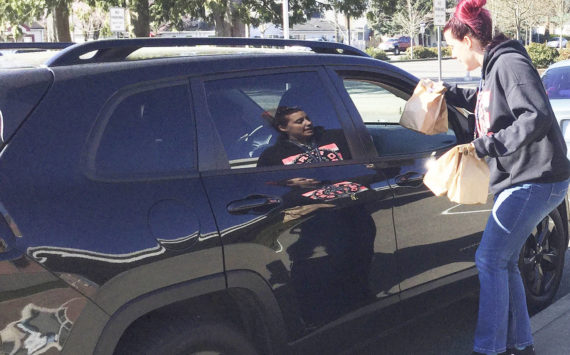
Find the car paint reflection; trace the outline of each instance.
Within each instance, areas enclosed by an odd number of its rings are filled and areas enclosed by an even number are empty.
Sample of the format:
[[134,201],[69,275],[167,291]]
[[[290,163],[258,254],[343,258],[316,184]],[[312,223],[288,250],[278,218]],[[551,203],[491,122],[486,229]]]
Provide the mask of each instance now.
[[53,348],[60,352],[71,330],[73,323],[70,319],[69,309],[73,307],[84,307],[83,299],[77,298],[69,301],[56,308],[48,308],[38,306],[32,303],[26,305],[21,312],[21,318],[7,325],[4,329],[0,330],[1,346],[2,353],[13,354],[42,354]]
[[[94,294],[96,289],[95,285],[84,282],[77,286],[79,292],[52,274],[35,262],[20,254],[15,259],[0,261],[0,327],[0,354],[42,354],[48,352],[52,353],[61,351],[75,321],[87,303],[87,299],[82,294]],[[66,281],[79,280],[72,275],[64,275]]]

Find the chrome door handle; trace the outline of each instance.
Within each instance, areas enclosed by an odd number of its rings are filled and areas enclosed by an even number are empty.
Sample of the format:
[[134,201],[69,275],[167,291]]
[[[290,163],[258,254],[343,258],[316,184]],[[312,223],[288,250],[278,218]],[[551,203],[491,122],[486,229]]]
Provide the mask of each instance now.
[[228,212],[232,214],[259,213],[263,213],[267,212],[279,204],[283,201],[278,197],[261,195],[252,195],[243,199],[230,202],[227,206]]
[[398,186],[405,187],[411,187],[415,188],[420,186],[423,184],[423,180],[424,174],[418,172],[410,171],[402,175],[399,175],[395,177],[395,182]]

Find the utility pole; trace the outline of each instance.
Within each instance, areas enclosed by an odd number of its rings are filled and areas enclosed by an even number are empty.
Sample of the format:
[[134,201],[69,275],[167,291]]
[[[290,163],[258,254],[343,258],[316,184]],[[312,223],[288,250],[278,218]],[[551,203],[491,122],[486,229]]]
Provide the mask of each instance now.
[[289,17],[288,4],[288,0],[283,0],[283,5],[282,3],[283,9],[282,8],[283,14],[283,33],[284,39],[289,39]]

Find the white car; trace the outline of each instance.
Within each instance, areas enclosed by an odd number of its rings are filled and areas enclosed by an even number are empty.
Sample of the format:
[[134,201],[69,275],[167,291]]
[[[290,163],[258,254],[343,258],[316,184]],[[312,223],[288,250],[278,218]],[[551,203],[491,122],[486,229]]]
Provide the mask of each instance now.
[[[564,135],[564,138],[569,148],[570,146],[570,60],[564,60],[550,65],[542,76],[542,81],[557,119]],[[570,159],[570,150],[568,156]]]
[[[555,37],[557,38],[552,38],[552,40],[548,41],[547,44],[548,47],[559,48],[560,46],[560,37]],[[567,43],[567,39],[566,38],[562,38],[562,48],[566,48]]]

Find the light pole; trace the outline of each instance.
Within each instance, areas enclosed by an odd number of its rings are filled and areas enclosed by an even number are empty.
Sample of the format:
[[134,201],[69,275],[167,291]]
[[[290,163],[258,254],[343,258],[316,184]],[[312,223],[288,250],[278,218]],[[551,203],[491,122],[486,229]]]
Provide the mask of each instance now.
[[289,17],[288,4],[288,0],[283,0],[282,6],[283,16],[283,33],[284,39],[289,39]]

